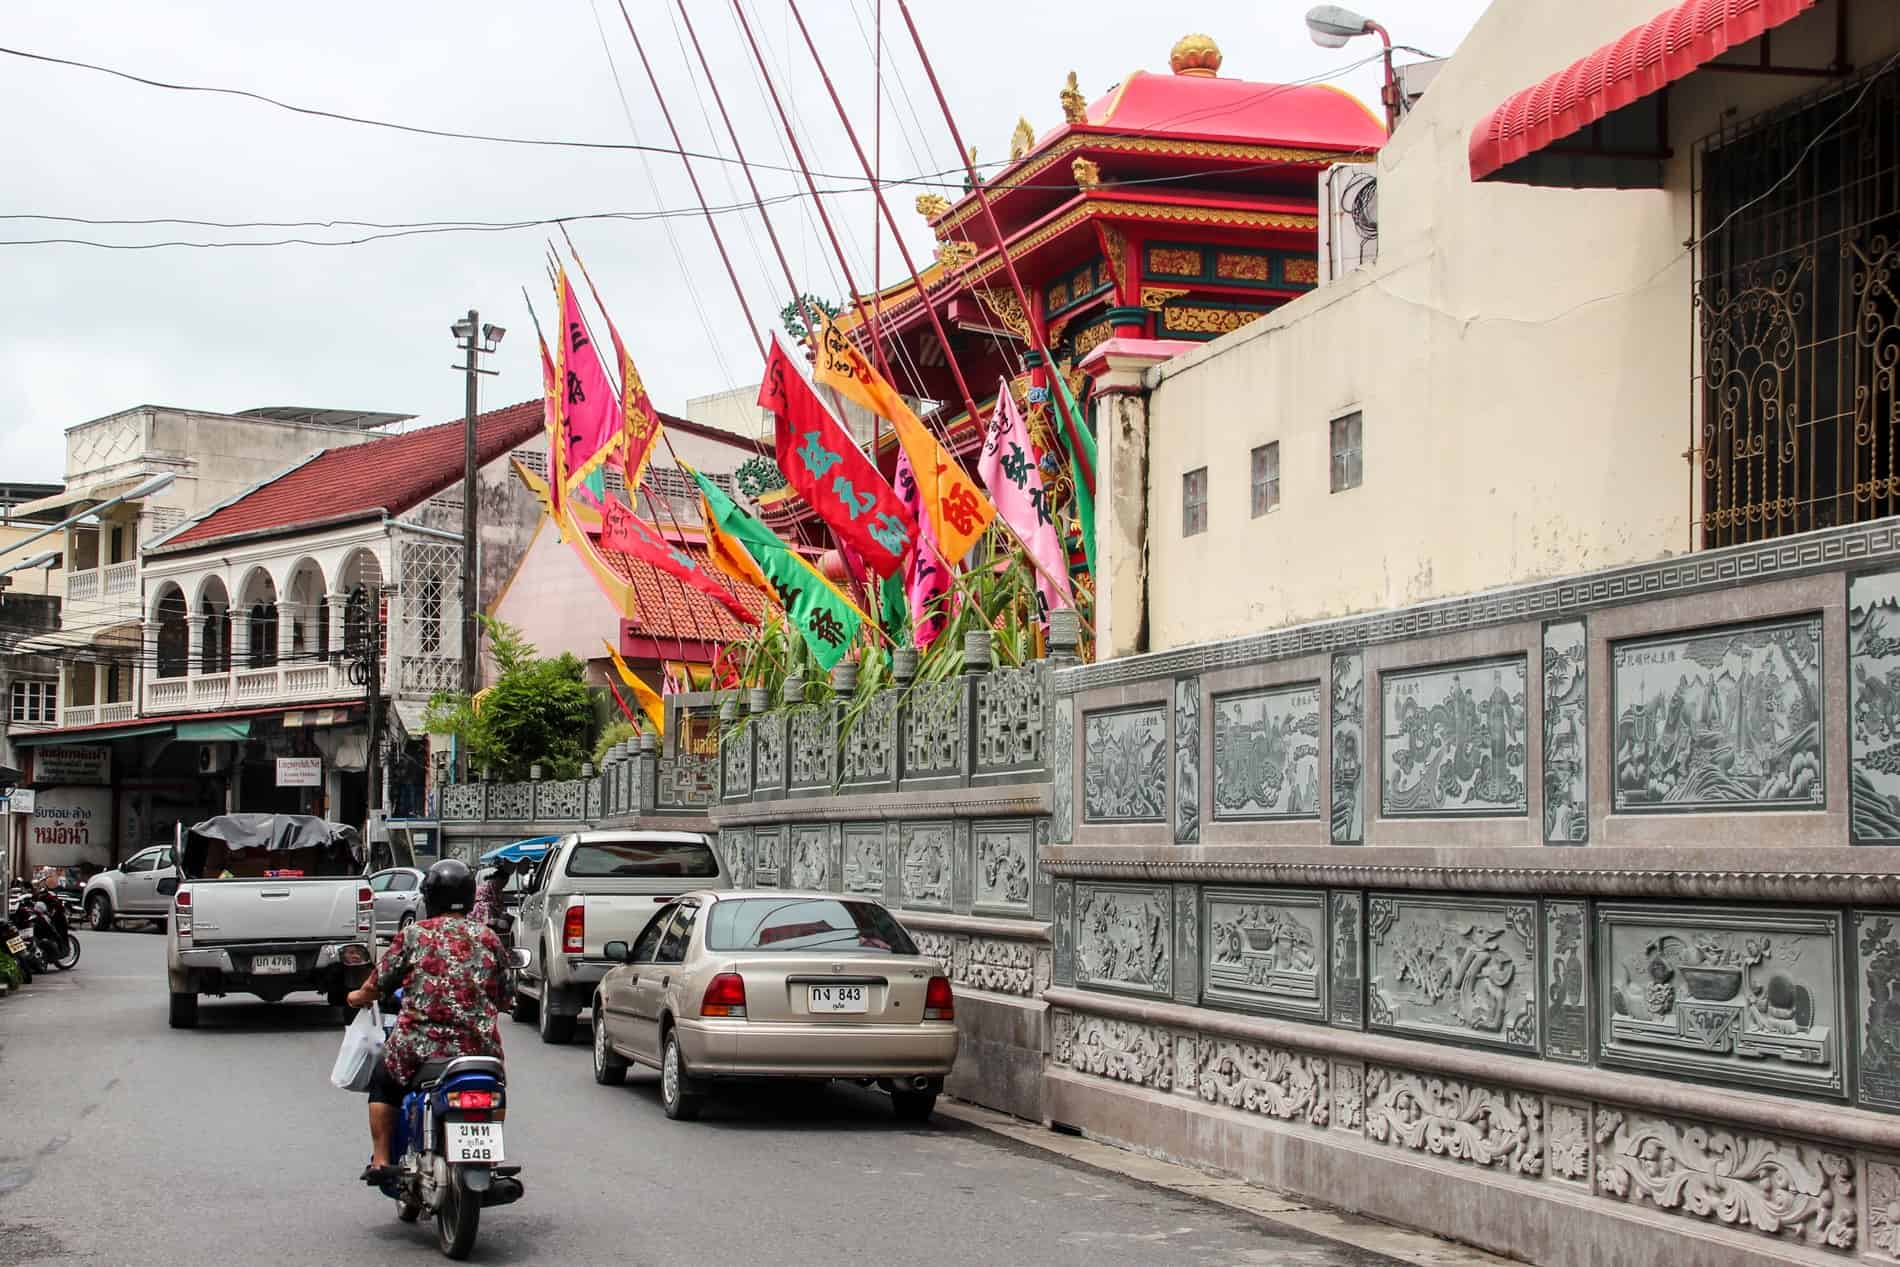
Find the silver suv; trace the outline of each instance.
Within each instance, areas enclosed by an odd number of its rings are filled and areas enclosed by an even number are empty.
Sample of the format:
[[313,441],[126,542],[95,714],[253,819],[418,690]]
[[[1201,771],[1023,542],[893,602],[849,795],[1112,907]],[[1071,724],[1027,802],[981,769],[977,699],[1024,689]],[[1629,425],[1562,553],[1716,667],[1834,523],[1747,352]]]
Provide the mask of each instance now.
[[174,847],[169,844],[147,848],[135,854],[113,869],[99,873],[86,883],[82,898],[82,905],[91,929],[104,932],[126,918],[148,919],[163,923],[172,908],[171,896],[159,892],[160,883],[167,878],[177,878],[180,874],[174,863]]

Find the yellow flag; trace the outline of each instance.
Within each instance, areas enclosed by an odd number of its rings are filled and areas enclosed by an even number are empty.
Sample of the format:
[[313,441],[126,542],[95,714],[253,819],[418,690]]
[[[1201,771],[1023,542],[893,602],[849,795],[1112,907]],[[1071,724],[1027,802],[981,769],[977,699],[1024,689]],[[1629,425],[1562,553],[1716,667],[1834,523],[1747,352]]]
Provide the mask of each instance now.
[[718,570],[737,581],[754,586],[767,595],[775,596],[775,591],[749,553],[720,527],[716,516],[702,494],[700,500],[702,511],[702,522],[706,529],[709,560]]
[[663,734],[664,707],[660,696],[644,683],[630,668],[612,644],[603,639],[603,645],[608,652],[622,681],[632,690],[640,707],[654,728],[656,734]]
[[815,380],[891,422],[907,455],[918,487],[916,503],[928,519],[943,557],[953,564],[963,558],[997,515],[994,505],[945,448],[933,436],[851,340],[821,311],[819,332],[815,340]]

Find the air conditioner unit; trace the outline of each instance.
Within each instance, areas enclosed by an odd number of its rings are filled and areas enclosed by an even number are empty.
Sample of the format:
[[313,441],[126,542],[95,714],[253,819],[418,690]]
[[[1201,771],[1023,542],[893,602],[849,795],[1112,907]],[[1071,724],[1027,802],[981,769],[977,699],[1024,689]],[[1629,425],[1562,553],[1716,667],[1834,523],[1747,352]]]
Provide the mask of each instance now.
[[198,757],[198,772],[207,775],[225,772],[229,764],[228,757],[229,751],[226,745],[222,743],[201,745]]
[[1319,220],[1318,281],[1322,286],[1377,260],[1378,250],[1377,171],[1371,164],[1335,163],[1319,176]]

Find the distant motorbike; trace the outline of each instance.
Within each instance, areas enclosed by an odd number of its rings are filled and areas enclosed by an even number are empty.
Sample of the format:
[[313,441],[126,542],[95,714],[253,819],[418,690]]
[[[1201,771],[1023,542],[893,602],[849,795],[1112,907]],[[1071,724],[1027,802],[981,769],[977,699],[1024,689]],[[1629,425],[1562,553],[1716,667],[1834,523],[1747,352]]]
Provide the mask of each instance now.
[[33,944],[4,914],[0,912],[0,944],[13,958],[19,970],[22,984],[30,984],[36,971],[45,971],[39,966],[37,950]]
[[81,952],[79,941],[70,931],[65,905],[55,898],[39,892],[28,892],[15,906],[11,915],[11,923],[32,947],[41,969],[70,970],[78,964]]

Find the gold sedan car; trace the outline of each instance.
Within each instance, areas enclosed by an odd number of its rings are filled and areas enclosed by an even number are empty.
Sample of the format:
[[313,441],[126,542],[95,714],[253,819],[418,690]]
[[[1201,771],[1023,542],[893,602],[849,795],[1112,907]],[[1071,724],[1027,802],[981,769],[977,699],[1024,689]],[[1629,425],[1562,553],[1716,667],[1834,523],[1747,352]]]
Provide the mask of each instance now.
[[659,1070],[663,1108],[670,1119],[696,1118],[712,1080],[765,1078],[850,1079],[877,1083],[892,1094],[895,1113],[904,1120],[927,1120],[959,1048],[952,990],[937,961],[922,955],[892,914],[876,901],[828,894],[768,891],[696,891],[666,902],[633,943],[608,942],[603,953],[616,963],[599,983],[593,1001],[595,1079],[602,1084],[620,1084],[632,1063]]

